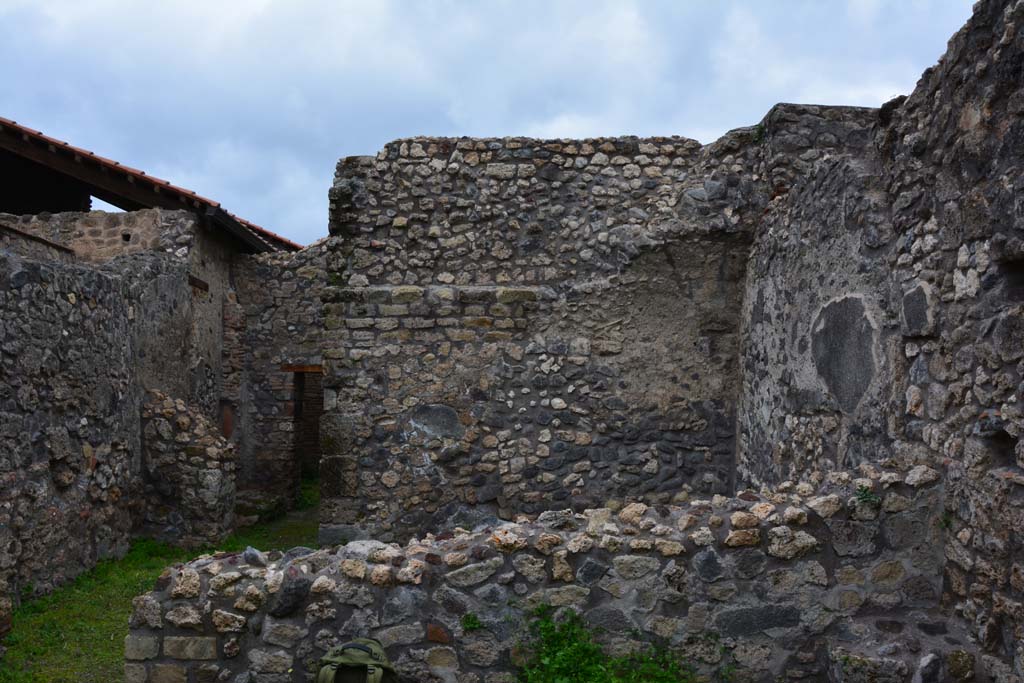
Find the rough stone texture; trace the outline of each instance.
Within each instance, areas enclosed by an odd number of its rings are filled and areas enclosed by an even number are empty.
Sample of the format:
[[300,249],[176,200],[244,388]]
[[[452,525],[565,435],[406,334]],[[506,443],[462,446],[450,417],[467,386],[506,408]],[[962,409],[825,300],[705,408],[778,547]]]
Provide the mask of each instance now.
[[[102,560],[125,552],[132,530],[153,522],[156,509],[165,537],[189,544],[221,539],[232,520],[230,452],[203,420],[215,413],[222,340],[220,299],[229,272],[223,246],[186,212],[143,212],[138,216],[120,214],[108,221],[95,212],[88,214],[56,214],[16,219],[0,253],[0,344],[3,373],[0,394],[0,632],[6,630],[12,605],[21,595],[45,593]],[[157,249],[105,255],[102,263],[81,263],[79,255],[52,245],[41,251],[24,244],[42,244],[19,233],[36,231],[56,240],[67,238],[69,227],[85,225],[92,221],[109,226],[161,226]],[[173,436],[151,431],[152,442],[143,448],[142,398],[148,388],[176,397]],[[187,451],[201,445],[204,449],[202,466]],[[146,490],[146,483],[166,489],[162,501],[154,488]],[[188,414],[189,427],[179,420]]]
[[323,521],[327,530],[369,525],[386,535],[442,526],[466,502],[506,517],[572,504],[578,509],[629,498],[664,503],[694,494],[723,493],[732,489],[741,301],[750,237],[769,200],[826,154],[843,155],[866,144],[873,110],[778,105],[760,126],[737,130],[708,147],[684,138],[565,140],[412,139],[391,143],[375,158],[342,159],[331,192],[330,284],[324,309],[327,402],[323,429],[334,444],[325,455]]
[[295,372],[286,370],[285,366],[318,366],[322,365],[324,332],[321,292],[327,281],[325,262],[326,248],[321,242],[297,253],[250,256],[236,262],[234,272],[235,291],[231,293],[225,307],[223,419],[232,422],[231,434],[238,448],[240,513],[256,514],[276,508],[289,507],[298,490],[300,458],[295,449]]
[[[1021,441],[1024,364],[1021,298],[1024,257],[1021,152],[1024,135],[1024,2],[978,2],[972,20],[950,41],[948,53],[924,75],[912,95],[885,104],[871,133],[871,142],[857,158],[824,160],[785,196],[774,200],[755,237],[745,302],[739,460],[739,478],[763,484],[791,478],[817,482],[823,472],[868,462],[901,464],[912,484],[945,475],[946,575],[942,603],[964,618],[989,656],[982,661],[996,677],[998,657],[1018,676],[1024,674],[1024,586],[1020,580],[1024,519],[1024,445]],[[837,302],[855,300],[860,306],[847,305],[846,338],[819,341],[828,329],[821,321]],[[850,553],[867,547],[869,540],[858,537],[845,546]],[[859,335],[861,350],[843,348]],[[907,537],[911,530],[891,529]]]
[[[322,539],[379,537],[326,551],[213,556],[167,572],[155,592],[138,600],[126,649],[128,680],[305,681],[312,660],[340,638],[369,633],[385,641],[411,680],[505,681],[524,608],[544,602],[581,611],[621,652],[634,632],[666,640],[709,669],[735,663],[748,680],[991,680],[1019,683],[1024,673],[1024,383],[1024,89],[1024,0],[983,0],[938,65],[925,73],[914,93],[875,109],[778,104],[758,123],[705,146],[684,138],[566,140],[417,138],[390,143],[379,155],[341,160],[330,195],[330,238],[297,253],[248,257],[183,212],[2,217],[0,264],[0,456],[9,460],[0,470],[0,631],[15,595],[30,583],[41,592],[124,547],[133,523],[184,540],[219,537],[231,524],[230,492],[237,485],[246,515],[290,504],[307,443],[296,438],[297,372],[323,372]],[[238,453],[238,485],[230,480],[231,449],[210,427],[217,424]],[[463,634],[459,617],[477,613],[486,629]],[[142,415],[143,389],[163,392]],[[102,266],[84,268],[59,243]]]
[[191,409],[180,399],[176,400],[154,391],[149,394],[142,409],[144,498],[146,507],[141,524],[141,532],[148,536],[188,546],[205,546],[221,541],[234,529],[235,485],[234,446],[223,438],[216,427],[195,409]]
[[35,260],[44,260],[68,263],[74,260],[74,252],[62,244],[49,240],[29,231],[25,231],[15,226],[12,216],[0,214],[0,249],[10,254]]
[[119,256],[157,251],[185,254],[195,239],[191,225],[195,219],[186,211],[172,211],[161,209],[144,209],[138,211],[109,213],[101,211],[60,213],[18,216],[0,214],[0,221],[19,229],[71,248],[80,261],[104,262]]
[[[535,520],[411,541],[406,546],[364,540],[314,552],[303,550],[270,553],[268,566],[247,564],[241,553],[207,555],[167,572],[156,589],[137,601],[128,650],[152,678],[159,666],[175,662],[197,673],[215,651],[214,673],[223,680],[243,681],[274,673],[279,681],[309,681],[318,659],[332,645],[360,635],[379,638],[408,681],[498,681],[514,670],[513,659],[530,608],[543,603],[577,609],[590,624],[603,628],[602,642],[617,652],[650,638],[672,645],[709,674],[724,665],[735,665],[737,680],[824,679],[833,649],[844,647],[851,636],[865,642],[888,643],[896,627],[920,648],[945,654],[969,645],[965,634],[933,611],[941,580],[942,528],[932,513],[944,494],[940,486],[912,487],[896,479],[884,488],[907,499],[907,508],[859,522],[880,539],[870,554],[837,558],[827,525],[805,506],[806,495],[778,492],[767,498],[745,490],[739,497],[692,501],[685,506],[633,506],[617,515],[609,509],[547,512]],[[857,510],[852,477],[832,476],[823,486],[850,501],[834,513],[832,521],[851,521]],[[808,514],[802,528],[787,527],[777,514],[741,516],[785,504]],[[198,629],[167,626],[170,614],[186,605],[202,618]],[[762,531],[753,545],[735,549],[725,540],[735,531],[727,520],[739,520],[744,532]],[[917,650],[903,648],[888,655],[904,670],[917,668]],[[810,538],[789,555],[772,554],[772,545],[796,538]],[[715,529],[706,548],[697,545],[686,527]],[[161,639],[161,656],[142,657],[144,638]],[[888,538],[884,530],[901,525],[914,528],[914,538]],[[461,617],[470,613],[479,617],[483,630],[465,632]],[[267,595],[262,607],[249,608],[242,598],[247,594]],[[923,586],[933,598],[926,604],[919,602]],[[880,483],[885,471],[865,478]],[[870,616],[882,609],[887,610],[885,619]]]
[[134,345],[126,286],[114,275],[78,265],[24,260],[9,252],[0,252],[0,343],[3,380],[0,384],[0,634],[7,629],[13,602],[23,592],[43,593],[103,559],[126,552],[132,521],[128,503],[139,476],[139,395],[134,383]]

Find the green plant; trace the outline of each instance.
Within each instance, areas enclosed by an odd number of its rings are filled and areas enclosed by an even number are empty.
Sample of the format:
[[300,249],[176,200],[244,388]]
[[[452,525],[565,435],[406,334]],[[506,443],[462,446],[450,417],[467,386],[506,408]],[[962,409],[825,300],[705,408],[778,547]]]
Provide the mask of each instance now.
[[308,510],[318,508],[320,501],[320,482],[318,477],[310,477],[301,479],[300,487],[296,503],[296,510]]
[[563,618],[556,621],[552,607],[542,607],[535,611],[529,627],[530,639],[525,648],[531,655],[527,663],[520,669],[519,678],[522,683],[693,683],[697,680],[691,670],[679,661],[673,653],[663,648],[649,647],[639,652],[619,657],[609,657],[594,639],[594,634],[575,613],[570,612]]
[[728,647],[722,645],[719,651],[725,661],[716,671],[716,678],[719,683],[732,683],[738,668],[735,662],[731,661],[731,653]]
[[881,498],[868,486],[860,485],[857,489],[854,496],[859,503],[871,506],[877,506],[881,504]]
[[753,140],[756,144],[762,142],[765,136],[766,132],[765,126],[759,123],[755,126],[753,134]]
[[[184,550],[146,539],[135,541],[123,559],[103,561],[70,583],[45,596],[24,601],[13,613],[11,632],[4,638],[3,645],[8,649],[0,665],[0,683],[102,683],[124,679],[124,639],[127,634],[132,598],[151,589],[164,568],[196,556],[209,549]],[[295,512],[272,522],[242,529],[216,546],[221,551],[241,551],[250,545],[260,549],[316,546],[318,524],[315,513]]]
[[475,613],[466,613],[461,620],[461,624],[463,631],[467,633],[479,630],[483,628],[483,625]]

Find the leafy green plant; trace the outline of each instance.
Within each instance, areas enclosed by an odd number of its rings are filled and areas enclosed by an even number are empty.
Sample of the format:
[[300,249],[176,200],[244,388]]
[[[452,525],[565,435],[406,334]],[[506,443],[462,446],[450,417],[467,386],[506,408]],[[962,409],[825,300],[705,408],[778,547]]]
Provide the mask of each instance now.
[[555,620],[553,608],[543,607],[536,610],[529,626],[530,639],[525,648],[530,654],[529,661],[520,669],[519,678],[522,683],[693,683],[697,680],[692,671],[667,649],[651,647],[632,654],[618,657],[609,657],[594,639],[594,632],[587,627],[579,616],[571,612],[561,620]]
[[881,504],[881,498],[868,486],[860,485],[857,489],[854,495],[855,498],[859,503],[871,506],[877,506]]
[[466,613],[461,620],[461,624],[463,631],[467,633],[479,630],[483,628],[483,625],[475,613]]

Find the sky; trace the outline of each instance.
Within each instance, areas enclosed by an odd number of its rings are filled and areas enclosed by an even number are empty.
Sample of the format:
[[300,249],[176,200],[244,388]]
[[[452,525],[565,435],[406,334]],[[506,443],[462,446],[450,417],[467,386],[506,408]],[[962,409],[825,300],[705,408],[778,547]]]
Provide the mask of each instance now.
[[389,140],[420,135],[572,137],[620,135],[684,135],[708,144],[729,129],[757,123],[775,102],[877,106],[912,89],[923,70],[938,61],[950,37],[970,16],[970,0],[281,0],[0,0],[0,115],[214,198],[233,213],[306,245],[327,234],[327,192],[339,157],[376,153]]

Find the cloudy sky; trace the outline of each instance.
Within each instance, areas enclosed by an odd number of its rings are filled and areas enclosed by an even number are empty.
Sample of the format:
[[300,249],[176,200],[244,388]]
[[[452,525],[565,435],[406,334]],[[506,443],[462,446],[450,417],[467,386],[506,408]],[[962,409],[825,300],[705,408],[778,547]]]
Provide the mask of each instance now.
[[970,16],[970,0],[221,0],[0,0],[0,114],[212,197],[237,214],[305,244],[326,234],[327,192],[338,157],[375,153],[387,140],[415,135],[572,137],[629,134],[680,134],[708,143],[727,130],[757,122],[774,103],[782,101],[876,106],[912,89],[922,70],[936,62],[950,37]]

